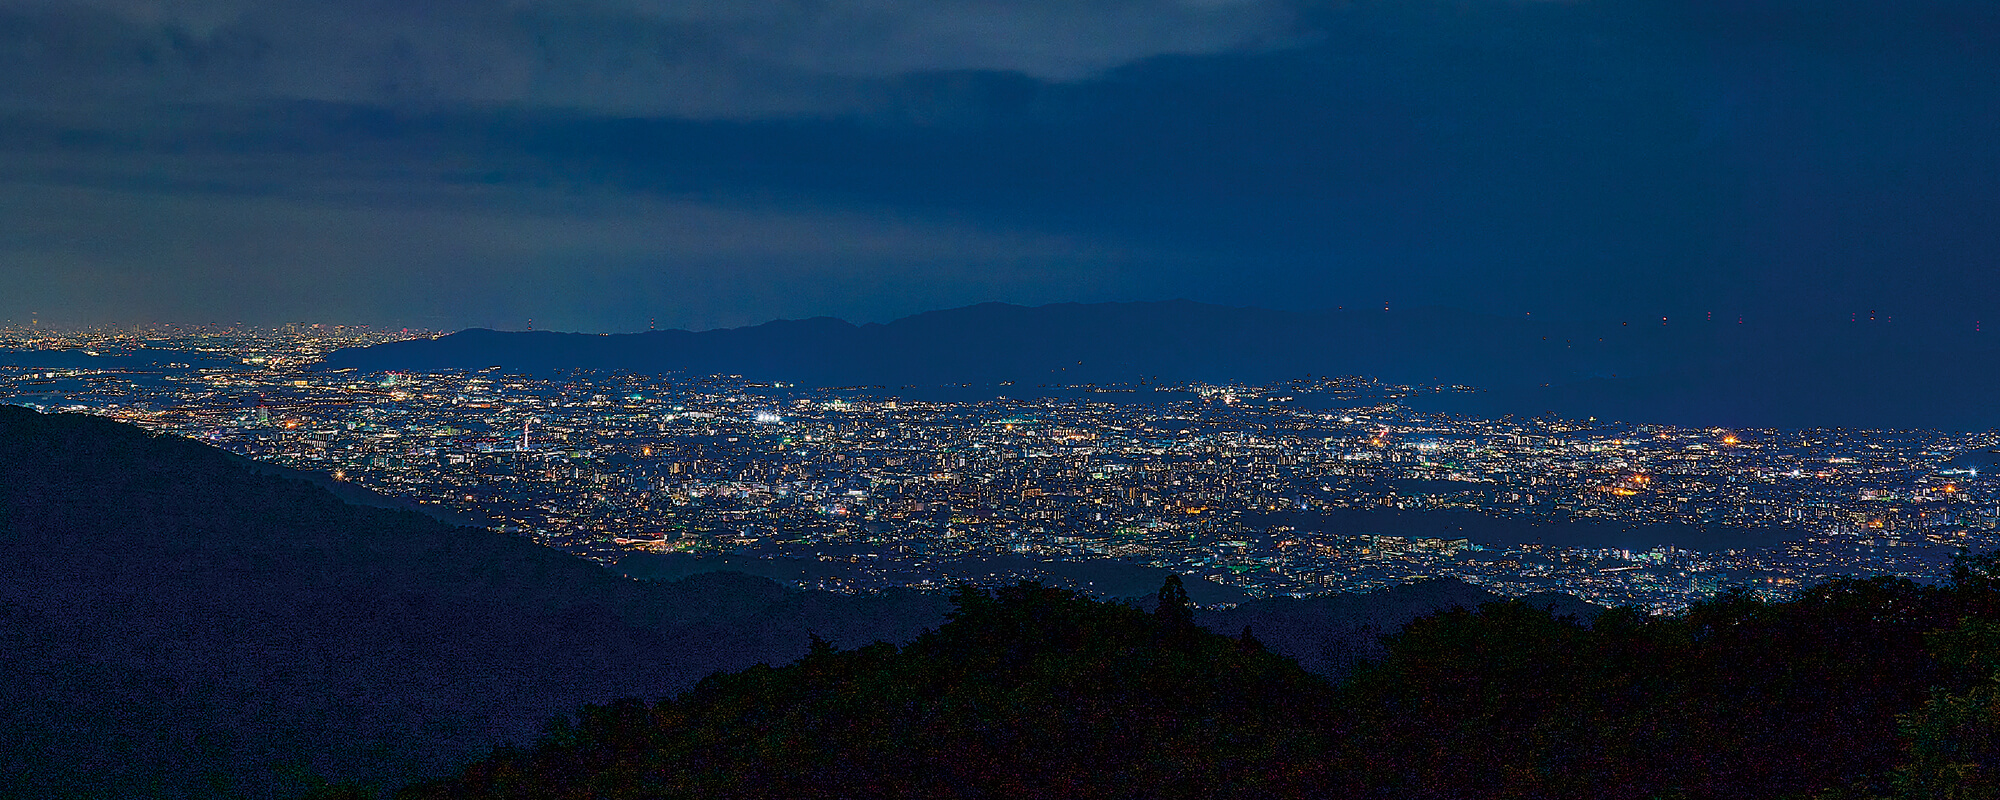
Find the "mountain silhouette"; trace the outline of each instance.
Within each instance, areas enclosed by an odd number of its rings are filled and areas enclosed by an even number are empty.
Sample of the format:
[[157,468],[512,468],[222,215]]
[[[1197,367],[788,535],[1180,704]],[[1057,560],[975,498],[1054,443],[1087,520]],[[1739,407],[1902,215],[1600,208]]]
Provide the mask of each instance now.
[[1016,394],[1033,385],[1160,381],[1265,382],[1319,375],[1363,375],[1405,385],[1469,385],[1483,391],[1413,399],[1419,406],[1493,416],[1542,414],[1705,426],[1987,429],[2000,424],[2000,412],[1984,401],[1996,387],[1990,369],[2000,351],[1974,331],[1888,321],[1580,320],[1493,316],[1449,309],[1277,311],[1179,301],[1022,306],[990,303],[859,325],[825,317],[698,332],[678,330],[613,335],[473,329],[434,339],[414,340],[336,351],[323,364],[326,369],[437,371],[500,367],[520,373],[572,369],[721,374],[823,387],[1017,383]]
[[635,581],[515,536],[449,525],[410,511],[349,504],[320,487],[201,444],[101,419],[0,406],[0,687],[0,752],[8,754],[6,783],[20,796],[282,797],[323,779],[392,782],[441,772],[497,744],[530,738],[547,718],[583,703],[673,694],[714,671],[797,659],[814,633],[848,646],[909,639],[941,617],[943,599],[909,591],[866,597],[797,592],[742,574],[703,574],[673,583]]

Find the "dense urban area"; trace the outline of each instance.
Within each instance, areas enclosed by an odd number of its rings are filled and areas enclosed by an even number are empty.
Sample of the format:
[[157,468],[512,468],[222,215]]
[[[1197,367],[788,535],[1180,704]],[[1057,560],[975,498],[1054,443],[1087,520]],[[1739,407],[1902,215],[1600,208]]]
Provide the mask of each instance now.
[[1603,605],[1633,604],[1664,612],[1736,586],[1769,597],[1833,576],[1871,574],[1940,579],[1955,552],[1995,547],[2000,489],[1982,468],[2000,439],[1995,432],[1698,429],[1639,423],[1545,418],[1476,419],[1424,410],[1426,396],[1466,388],[1389,386],[1359,377],[1306,377],[1273,386],[1147,385],[802,388],[756,376],[471,372],[356,374],[315,368],[328,352],[436,333],[303,324],[274,329],[210,326],[52,331],[33,324],[0,328],[0,402],[107,416],[345,482],[611,564],[635,552],[709,554],[817,565],[793,583],[851,592],[894,586],[940,588],[971,573],[1001,579],[1037,564],[1117,563],[1171,569],[1254,597],[1368,590],[1429,577],[1453,577],[1514,596],[1559,590]]

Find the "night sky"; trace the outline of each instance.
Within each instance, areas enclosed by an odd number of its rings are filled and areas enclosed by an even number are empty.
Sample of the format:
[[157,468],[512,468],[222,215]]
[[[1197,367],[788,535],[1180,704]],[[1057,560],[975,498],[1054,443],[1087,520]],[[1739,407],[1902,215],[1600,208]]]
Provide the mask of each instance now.
[[820,314],[867,322],[970,303],[1188,299],[1282,309],[1445,305],[1479,312],[1588,318],[1694,316],[1832,320],[1869,312],[1956,329],[2000,324],[2000,11],[1992,0],[640,0],[0,0],[0,319],[65,323],[296,321],[608,331],[729,326]]

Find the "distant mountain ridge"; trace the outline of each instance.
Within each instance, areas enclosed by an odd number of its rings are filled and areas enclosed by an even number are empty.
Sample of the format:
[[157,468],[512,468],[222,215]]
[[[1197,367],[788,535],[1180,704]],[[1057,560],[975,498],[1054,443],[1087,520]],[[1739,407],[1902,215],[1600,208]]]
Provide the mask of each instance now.
[[416,340],[336,351],[322,364],[326,370],[473,370],[493,366],[524,372],[576,369],[729,374],[810,386],[992,384],[1067,384],[1160,381],[1266,382],[1315,375],[1364,375],[1403,384],[1463,384],[1485,391],[1450,395],[1442,409],[1487,415],[1543,414],[1706,426],[1988,429],[2000,425],[2000,409],[1985,401],[2000,384],[2000,348],[1972,334],[1864,321],[1810,325],[1740,324],[1730,320],[1581,322],[1499,317],[1446,309],[1277,311],[1178,301],[1020,306],[990,303],[859,325],[824,317],[698,332],[680,330],[608,335],[474,329],[431,340]]

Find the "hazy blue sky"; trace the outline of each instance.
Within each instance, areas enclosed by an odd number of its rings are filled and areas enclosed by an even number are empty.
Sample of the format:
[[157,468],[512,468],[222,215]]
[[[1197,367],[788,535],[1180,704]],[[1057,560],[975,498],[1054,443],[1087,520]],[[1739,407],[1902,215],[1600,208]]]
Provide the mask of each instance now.
[[867,321],[982,301],[1043,302],[1182,298],[1283,308],[1447,304],[1476,310],[1600,316],[1690,314],[1842,316],[1855,312],[2000,323],[2000,3],[1984,0],[686,0],[347,0],[0,0],[0,320],[321,322],[605,330],[733,325],[817,314]]

